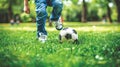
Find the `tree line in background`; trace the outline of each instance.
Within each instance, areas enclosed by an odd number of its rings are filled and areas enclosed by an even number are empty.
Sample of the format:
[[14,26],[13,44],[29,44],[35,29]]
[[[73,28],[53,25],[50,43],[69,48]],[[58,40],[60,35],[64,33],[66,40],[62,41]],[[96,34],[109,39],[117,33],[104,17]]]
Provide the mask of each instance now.
[[[62,14],[61,18],[62,17],[64,21],[77,21],[81,22],[94,21],[101,21],[101,20],[106,22],[107,21],[112,23],[113,21],[118,22],[120,23],[120,0],[63,0],[64,7],[63,8]],[[30,15],[24,13],[23,10],[23,0],[0,0],[0,18],[3,18],[1,19],[0,20],[0,22],[9,22],[9,21],[12,17],[13,19],[15,15],[19,15],[21,19],[22,22],[25,22],[35,20],[36,13],[35,12],[35,7],[34,0],[30,0],[29,5],[30,5],[31,13]],[[49,17],[51,12],[52,10],[52,8],[51,7],[47,7],[48,15]]]

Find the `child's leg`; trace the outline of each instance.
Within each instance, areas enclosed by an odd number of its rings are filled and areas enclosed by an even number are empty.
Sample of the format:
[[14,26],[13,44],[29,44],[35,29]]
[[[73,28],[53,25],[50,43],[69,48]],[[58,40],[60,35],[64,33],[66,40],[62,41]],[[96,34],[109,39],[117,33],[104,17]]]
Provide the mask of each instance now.
[[46,20],[47,16],[46,7],[47,7],[46,0],[35,0],[36,8],[36,17],[37,31],[37,36],[40,37],[39,33],[40,34],[41,33],[45,35],[47,35],[47,33],[45,27]]
[[52,0],[52,2],[51,3],[53,8],[52,13],[50,17],[50,19],[54,21],[58,21],[59,18],[61,14],[63,6],[62,1],[63,0]]

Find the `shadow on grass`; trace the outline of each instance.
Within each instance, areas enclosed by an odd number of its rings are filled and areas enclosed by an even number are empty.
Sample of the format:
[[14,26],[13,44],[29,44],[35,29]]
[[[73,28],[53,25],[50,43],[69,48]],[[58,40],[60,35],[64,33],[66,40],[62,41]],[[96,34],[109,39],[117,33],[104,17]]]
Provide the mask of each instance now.
[[0,67],[21,67],[21,65],[16,56],[12,54],[9,50],[5,50],[4,52],[0,52]]

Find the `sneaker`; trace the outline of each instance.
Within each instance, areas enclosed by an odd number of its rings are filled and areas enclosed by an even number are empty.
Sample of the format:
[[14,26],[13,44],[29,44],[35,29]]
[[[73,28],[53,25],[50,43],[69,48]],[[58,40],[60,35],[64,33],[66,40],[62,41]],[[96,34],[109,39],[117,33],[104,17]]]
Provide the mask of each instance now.
[[61,30],[63,27],[62,23],[61,23],[59,19],[58,21],[53,22],[55,23],[55,26],[57,30]]
[[47,35],[39,35],[41,36],[37,39],[43,43],[45,43],[47,39]]

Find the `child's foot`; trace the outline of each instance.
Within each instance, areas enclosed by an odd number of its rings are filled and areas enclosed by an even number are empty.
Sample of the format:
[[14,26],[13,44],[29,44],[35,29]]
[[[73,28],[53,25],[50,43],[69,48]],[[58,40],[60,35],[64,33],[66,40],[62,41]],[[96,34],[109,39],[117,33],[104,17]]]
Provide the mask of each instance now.
[[62,23],[58,20],[58,21],[53,22],[55,23],[55,26],[57,30],[61,30],[63,27]]
[[47,35],[40,35],[40,37],[38,39],[40,42],[45,43],[47,39]]

